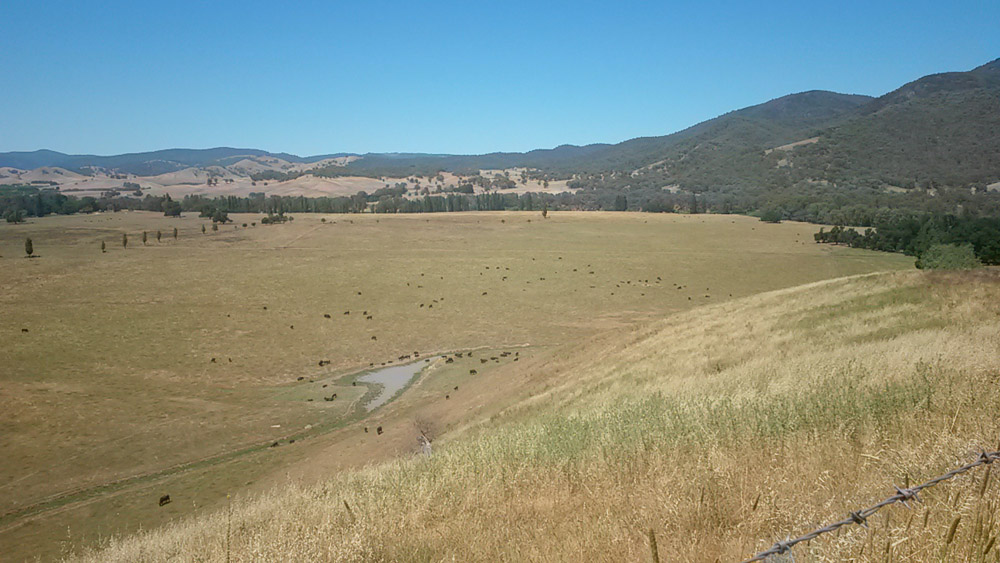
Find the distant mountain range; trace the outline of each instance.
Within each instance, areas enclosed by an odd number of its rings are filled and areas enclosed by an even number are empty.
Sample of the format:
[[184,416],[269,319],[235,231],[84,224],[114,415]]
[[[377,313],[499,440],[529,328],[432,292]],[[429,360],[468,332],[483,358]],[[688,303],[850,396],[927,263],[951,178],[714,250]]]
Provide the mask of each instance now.
[[259,162],[268,158],[295,164],[300,171],[314,165],[330,168],[329,158],[354,157],[337,161],[337,175],[387,176],[400,177],[440,170],[466,172],[482,169],[530,167],[561,177],[628,173],[633,176],[651,175],[664,183],[694,189],[707,189],[713,186],[783,186],[805,181],[910,187],[941,185],[961,186],[1000,181],[1000,58],[970,71],[938,74],[922,77],[878,98],[821,91],[794,94],[732,112],[669,135],[632,139],[618,144],[570,145],[521,153],[497,153],[481,155],[378,154],[355,155],[347,153],[306,157],[251,149],[217,148],[200,150],[174,149],[112,156],[68,155],[48,150],[0,153],[0,166],[21,169],[58,167],[81,173],[94,168],[117,173],[151,176],[190,168],[225,167],[249,158]]

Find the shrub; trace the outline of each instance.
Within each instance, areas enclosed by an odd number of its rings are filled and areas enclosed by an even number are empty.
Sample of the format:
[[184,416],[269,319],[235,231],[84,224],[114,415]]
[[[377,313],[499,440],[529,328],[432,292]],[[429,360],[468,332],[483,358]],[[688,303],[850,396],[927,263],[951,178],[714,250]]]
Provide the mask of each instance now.
[[760,216],[760,221],[764,222],[773,223],[780,223],[783,217],[783,214],[781,210],[776,208],[770,208],[763,211]]
[[915,266],[920,269],[948,269],[952,270],[963,269],[971,269],[981,267],[982,263],[977,258],[971,244],[954,245],[948,244],[939,244],[929,247],[916,261]]

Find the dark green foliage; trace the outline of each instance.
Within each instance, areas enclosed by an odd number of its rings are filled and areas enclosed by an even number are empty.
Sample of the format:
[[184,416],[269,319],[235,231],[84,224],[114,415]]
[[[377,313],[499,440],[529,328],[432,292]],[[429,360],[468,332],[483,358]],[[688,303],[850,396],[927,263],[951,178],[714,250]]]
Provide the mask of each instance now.
[[951,244],[935,244],[925,251],[916,261],[915,266],[921,269],[972,269],[981,267],[982,263],[978,260],[971,244],[966,243],[961,245]]
[[984,264],[1000,265],[1000,218],[974,218],[927,214],[919,215],[898,213],[886,216],[875,223],[874,228],[866,228],[863,234],[854,229],[835,226],[829,231],[822,229],[814,235],[816,242],[825,243],[844,244],[852,247],[903,253],[922,257],[931,248],[937,245],[970,245],[975,257]]
[[304,174],[300,171],[282,172],[270,170],[260,172],[251,174],[250,177],[253,182],[266,181],[276,181],[281,182],[296,179]]
[[265,225],[276,224],[286,223],[289,219],[283,212],[276,214],[270,214],[266,216],[261,219],[261,224]]
[[147,233],[148,232],[144,231],[142,233],[142,244],[145,245],[147,244]]
[[628,208],[628,203],[626,195],[619,195],[615,197],[614,210],[617,211],[626,211]]
[[163,211],[165,216],[174,217],[180,217],[182,210],[180,203],[170,198],[169,194],[166,194],[161,205]]
[[213,222],[212,225],[212,231],[218,231],[218,223]]
[[26,212],[21,209],[10,209],[4,214],[6,222],[14,224],[21,223],[25,221]]
[[24,246],[26,255],[29,257],[33,256],[33,246],[32,239],[28,236],[25,240]]
[[760,220],[764,222],[773,223],[780,223],[783,218],[783,214],[781,210],[777,208],[772,207],[767,209],[760,214]]

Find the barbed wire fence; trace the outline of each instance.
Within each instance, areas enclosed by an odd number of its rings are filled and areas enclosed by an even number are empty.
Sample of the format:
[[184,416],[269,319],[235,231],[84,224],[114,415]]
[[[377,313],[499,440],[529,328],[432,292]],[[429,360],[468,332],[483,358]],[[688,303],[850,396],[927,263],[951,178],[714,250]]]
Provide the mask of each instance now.
[[807,542],[824,534],[831,533],[845,526],[854,525],[859,525],[867,528],[866,520],[884,507],[897,503],[901,503],[905,506],[909,507],[908,501],[921,501],[918,495],[921,491],[965,473],[982,465],[989,465],[994,461],[1000,459],[1000,451],[985,452],[984,450],[975,461],[941,475],[923,483],[910,488],[904,488],[894,487],[896,492],[884,500],[869,507],[854,512],[850,512],[846,518],[811,531],[801,536],[777,542],[772,547],[753,556],[741,563],[750,563],[760,561],[767,561],[774,556],[789,554],[792,547],[803,542]]

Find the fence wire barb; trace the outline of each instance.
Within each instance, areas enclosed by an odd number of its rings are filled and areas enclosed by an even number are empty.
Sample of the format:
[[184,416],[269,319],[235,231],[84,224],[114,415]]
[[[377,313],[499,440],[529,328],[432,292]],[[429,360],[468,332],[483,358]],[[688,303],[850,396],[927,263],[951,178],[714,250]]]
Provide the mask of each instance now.
[[821,535],[835,531],[844,526],[855,524],[868,528],[867,519],[886,506],[896,503],[900,503],[909,508],[907,501],[913,501],[922,502],[917,494],[923,490],[967,472],[981,465],[989,464],[1000,458],[1000,451],[987,452],[983,451],[975,461],[911,488],[901,488],[894,486],[895,494],[876,504],[864,509],[849,513],[847,518],[816,529],[799,537],[776,542],[771,548],[741,562],[748,563],[767,560],[770,556],[788,553],[792,547],[799,543],[809,541]]

